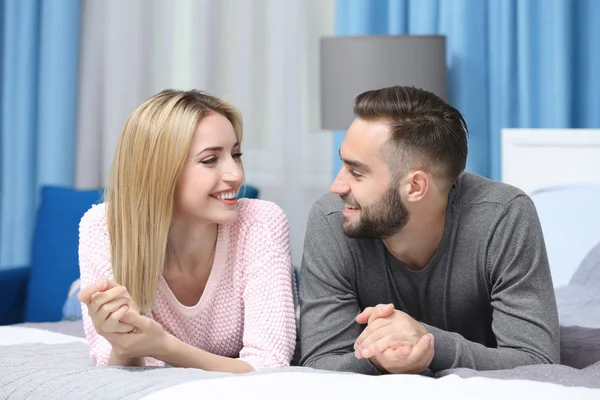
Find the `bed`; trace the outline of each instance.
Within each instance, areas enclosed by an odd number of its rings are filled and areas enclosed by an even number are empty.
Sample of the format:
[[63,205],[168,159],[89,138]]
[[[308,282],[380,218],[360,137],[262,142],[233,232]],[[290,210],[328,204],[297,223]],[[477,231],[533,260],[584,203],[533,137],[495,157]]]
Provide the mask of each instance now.
[[96,368],[89,365],[87,349],[80,321],[64,321],[56,323],[15,325],[0,327],[0,398],[5,399],[164,399],[187,399],[204,398],[235,399],[301,399],[322,398],[363,399],[369,397],[387,398],[394,393],[407,398],[438,398],[441,393],[444,399],[491,399],[524,398],[562,399],[567,398],[600,399],[600,361],[581,369],[560,365],[546,365],[522,367],[511,370],[479,372],[463,369],[444,371],[436,378],[418,375],[383,376],[377,377],[343,373],[332,373],[305,368],[293,367],[244,375],[236,375],[175,368]]
[[[552,258],[551,264],[561,325],[561,365],[535,365],[500,371],[446,370],[433,376],[411,375],[371,377],[347,373],[337,373],[294,367],[236,375],[177,368],[96,368],[90,365],[81,321],[68,321],[0,326],[0,399],[7,399],[170,399],[216,398],[223,399],[291,399],[331,398],[352,399],[401,397],[406,398],[481,399],[529,399],[535,397],[545,399],[600,399],[600,238],[590,238],[588,233],[578,232],[585,235],[585,243],[598,242],[567,259]],[[600,131],[579,131],[575,133],[508,130],[503,133],[503,181],[519,186],[537,201],[537,194],[559,186],[600,184],[600,136]],[[549,208],[540,217],[552,217],[557,213]],[[546,233],[554,225],[542,221]],[[542,209],[545,203],[543,199],[535,205]],[[548,243],[549,253],[553,253],[553,243]],[[557,158],[568,161],[556,163]],[[575,175],[579,181],[569,180]]]

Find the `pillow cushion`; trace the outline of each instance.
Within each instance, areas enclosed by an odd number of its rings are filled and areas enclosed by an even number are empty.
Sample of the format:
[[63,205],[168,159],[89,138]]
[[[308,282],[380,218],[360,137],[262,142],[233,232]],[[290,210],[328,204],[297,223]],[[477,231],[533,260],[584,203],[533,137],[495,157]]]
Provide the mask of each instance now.
[[570,285],[575,285],[593,288],[600,293],[600,241],[591,249],[577,269],[569,284]]
[[582,369],[600,361],[600,329],[575,326],[570,326],[560,327],[560,348],[561,364],[575,368]]
[[77,296],[80,290],[80,279],[77,279],[71,286],[62,310],[62,320],[78,320],[82,319],[82,315],[81,302],[79,301]]
[[37,213],[36,224],[34,231],[30,278],[28,284],[24,318],[26,322],[53,322],[62,320],[62,309],[70,286],[79,276],[78,256],[79,222],[86,211],[94,204],[102,201],[102,193],[98,190],[76,190],[68,188],[46,186],[42,188],[39,208]]

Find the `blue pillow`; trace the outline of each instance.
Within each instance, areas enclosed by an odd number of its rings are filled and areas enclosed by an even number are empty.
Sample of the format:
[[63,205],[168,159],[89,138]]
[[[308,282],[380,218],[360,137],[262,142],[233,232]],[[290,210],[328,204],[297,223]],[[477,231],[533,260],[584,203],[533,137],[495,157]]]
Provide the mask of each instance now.
[[238,199],[241,198],[258,199],[259,197],[260,192],[258,188],[254,186],[244,184],[240,189],[238,193]]
[[28,287],[24,318],[26,322],[52,322],[61,320],[64,303],[71,284],[79,277],[78,252],[79,230],[79,222],[86,211],[93,205],[102,202],[102,192],[98,190],[76,190],[68,188],[46,186],[42,188],[40,201],[33,238],[33,246],[30,277]]
[[81,289],[80,284],[80,279],[77,279],[71,286],[62,310],[62,320],[78,320],[82,319],[82,315],[81,302],[79,301],[77,296]]

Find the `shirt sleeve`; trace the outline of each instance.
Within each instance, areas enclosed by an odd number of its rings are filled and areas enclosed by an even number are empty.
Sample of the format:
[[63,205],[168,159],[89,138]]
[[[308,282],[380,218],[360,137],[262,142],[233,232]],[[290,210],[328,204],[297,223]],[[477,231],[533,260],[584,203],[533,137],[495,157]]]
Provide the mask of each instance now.
[[445,331],[431,326],[426,326],[435,337],[435,356],[429,368],[434,371],[460,367],[481,370],[508,369],[524,365],[554,363],[559,363],[559,326],[556,302],[542,230],[533,202],[526,196],[522,195],[512,200],[497,224],[489,241],[487,255],[487,268],[491,288],[492,328],[497,340],[497,348],[490,348],[467,340],[459,334]]
[[305,240],[302,266],[300,272],[300,333],[301,365],[318,369],[352,372],[379,376],[379,370],[367,359],[357,359],[354,354],[354,344],[362,331],[361,325],[355,322],[355,318],[361,312],[351,274],[354,263],[345,243],[333,230],[328,219],[324,216],[316,204],[309,215]]
[[282,210],[274,204],[262,212],[268,214],[250,226],[244,243],[244,257],[248,265],[245,275],[245,286],[243,291],[244,315],[243,347],[240,352],[239,359],[249,363],[255,370],[289,366],[294,352],[296,339],[295,300],[294,278],[289,241],[289,231],[287,219]]
[[[94,205],[82,218],[79,225],[79,247],[78,251],[81,285],[82,289],[93,284],[98,280],[104,277],[112,278],[112,268],[110,260],[110,241],[106,224],[105,211],[104,205]],[[83,324],[92,363],[98,366],[106,366],[112,350],[110,343],[102,336],[98,334],[88,313],[87,306],[81,302]],[[163,362],[150,358],[144,358],[146,365],[163,366]]]

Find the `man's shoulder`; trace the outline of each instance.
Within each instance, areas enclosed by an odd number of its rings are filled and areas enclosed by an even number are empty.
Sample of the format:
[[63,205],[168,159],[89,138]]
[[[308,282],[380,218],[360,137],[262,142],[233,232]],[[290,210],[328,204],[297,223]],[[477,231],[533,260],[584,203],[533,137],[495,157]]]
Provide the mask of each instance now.
[[465,172],[458,179],[455,187],[456,191],[455,202],[467,205],[488,205],[505,208],[516,199],[530,200],[528,195],[520,189],[514,186],[487,178],[476,174]]
[[316,200],[312,207],[312,212],[317,213],[323,217],[336,218],[336,217],[341,218],[343,203],[339,196],[331,193],[326,193]]

